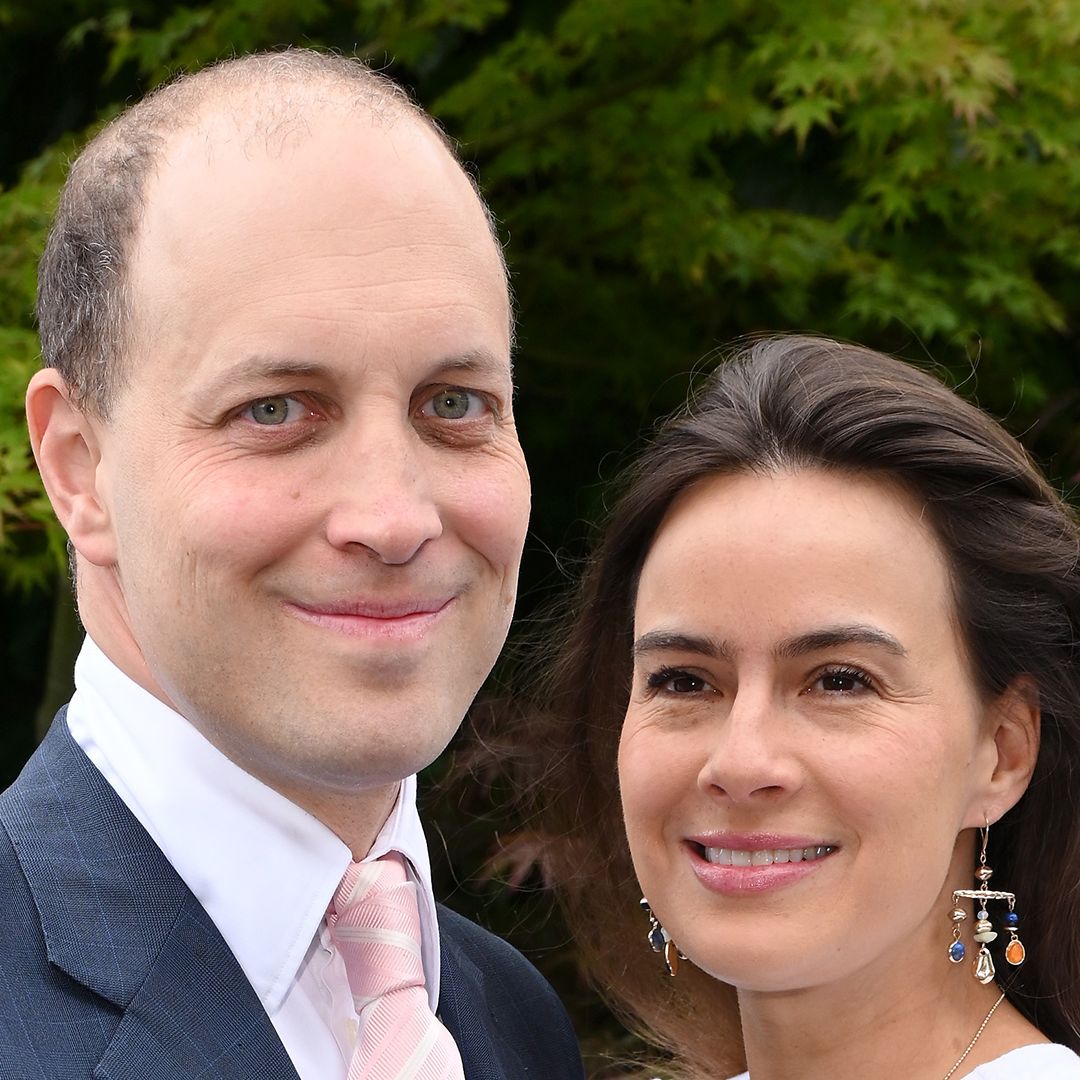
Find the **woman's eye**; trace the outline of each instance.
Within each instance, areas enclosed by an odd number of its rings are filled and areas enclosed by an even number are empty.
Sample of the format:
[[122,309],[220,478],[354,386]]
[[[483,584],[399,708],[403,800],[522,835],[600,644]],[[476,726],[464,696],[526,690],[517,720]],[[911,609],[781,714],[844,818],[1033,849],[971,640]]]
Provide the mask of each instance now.
[[829,694],[840,695],[850,695],[873,687],[872,680],[862,671],[852,668],[838,668],[825,671],[820,674],[813,685]]
[[649,690],[661,690],[676,694],[691,694],[700,693],[708,689],[708,684],[703,678],[685,671],[669,669],[665,669],[649,675],[646,681]]
[[256,400],[244,408],[242,415],[257,424],[264,426],[278,426],[290,421],[295,421],[306,415],[310,415],[311,410],[293,396],[275,396]]
[[425,403],[421,410],[422,415],[448,420],[474,419],[482,415],[487,409],[487,402],[480,394],[461,388],[451,387],[442,389]]

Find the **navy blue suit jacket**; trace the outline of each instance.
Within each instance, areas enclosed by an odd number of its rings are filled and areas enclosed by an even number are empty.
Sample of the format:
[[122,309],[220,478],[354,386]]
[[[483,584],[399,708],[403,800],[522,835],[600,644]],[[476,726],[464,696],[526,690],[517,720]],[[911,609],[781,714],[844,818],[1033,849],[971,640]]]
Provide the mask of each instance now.
[[[70,736],[63,711],[13,787],[0,795],[0,1078],[17,1080],[297,1080],[297,1074],[257,996],[210,918],[136,819]],[[549,985],[512,947],[446,908],[440,907],[441,965],[440,1016],[460,1047],[467,1080],[580,1080],[584,1074],[569,1020]]]

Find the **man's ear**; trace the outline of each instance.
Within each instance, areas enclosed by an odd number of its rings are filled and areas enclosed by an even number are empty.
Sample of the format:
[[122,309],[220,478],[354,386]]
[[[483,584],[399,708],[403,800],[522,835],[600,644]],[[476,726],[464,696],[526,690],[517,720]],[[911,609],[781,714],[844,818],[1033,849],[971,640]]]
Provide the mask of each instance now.
[[997,820],[1016,804],[1027,788],[1034,771],[1039,750],[1041,719],[1038,688],[1032,676],[1020,675],[990,704],[987,720],[993,744],[990,754],[994,770],[980,791],[981,803],[971,809],[972,819],[966,823],[970,827],[978,827]]
[[26,415],[34,456],[53,509],[79,555],[94,564],[105,566],[115,563],[115,545],[109,508],[99,489],[100,478],[98,468],[101,456],[97,428],[94,421],[78,406],[67,383],[54,368],[45,368],[35,373],[28,386],[26,398]]

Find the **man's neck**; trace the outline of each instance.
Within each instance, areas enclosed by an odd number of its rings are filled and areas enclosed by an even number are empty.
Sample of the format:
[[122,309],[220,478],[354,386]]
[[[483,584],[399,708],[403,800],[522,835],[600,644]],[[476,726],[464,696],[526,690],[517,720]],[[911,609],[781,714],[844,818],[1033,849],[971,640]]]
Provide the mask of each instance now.
[[354,861],[360,861],[370,852],[377,837],[393,811],[402,783],[397,781],[382,787],[372,788],[359,793],[297,791],[289,790],[288,785],[276,786],[280,793],[315,817],[336,834],[351,850]]

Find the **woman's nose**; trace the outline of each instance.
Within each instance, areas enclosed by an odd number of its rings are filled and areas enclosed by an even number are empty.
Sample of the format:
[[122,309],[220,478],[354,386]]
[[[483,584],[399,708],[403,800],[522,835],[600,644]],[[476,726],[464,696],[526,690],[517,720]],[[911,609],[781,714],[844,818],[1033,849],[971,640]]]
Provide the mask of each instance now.
[[717,720],[708,755],[698,775],[698,785],[711,796],[741,802],[765,799],[780,799],[797,791],[802,785],[802,768],[799,751],[781,705],[764,689],[738,689],[729,711]]

